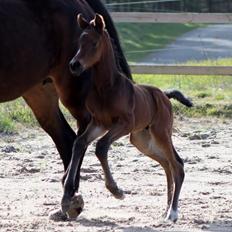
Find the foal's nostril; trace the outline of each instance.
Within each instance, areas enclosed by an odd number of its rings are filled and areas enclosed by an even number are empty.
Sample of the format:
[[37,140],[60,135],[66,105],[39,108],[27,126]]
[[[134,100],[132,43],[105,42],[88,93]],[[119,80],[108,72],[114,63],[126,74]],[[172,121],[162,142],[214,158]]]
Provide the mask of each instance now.
[[78,63],[72,60],[69,65],[71,70],[74,71],[75,71],[75,67],[77,66],[76,63]]
[[75,72],[80,66],[80,63],[78,61],[74,61],[72,60],[69,64],[71,72]]
[[70,70],[73,75],[79,75],[83,72],[83,68],[79,61],[75,61],[71,60],[69,64]]

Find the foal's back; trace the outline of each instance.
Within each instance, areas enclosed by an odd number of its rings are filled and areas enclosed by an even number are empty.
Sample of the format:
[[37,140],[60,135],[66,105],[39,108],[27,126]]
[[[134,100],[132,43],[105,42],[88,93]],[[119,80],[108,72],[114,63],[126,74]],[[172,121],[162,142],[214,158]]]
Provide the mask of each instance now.
[[135,128],[136,130],[143,129],[155,123],[159,123],[163,120],[167,122],[172,121],[172,108],[170,100],[168,98],[159,88],[151,86],[145,85],[139,85],[131,83],[133,85],[134,91],[135,107],[134,111],[135,121]]

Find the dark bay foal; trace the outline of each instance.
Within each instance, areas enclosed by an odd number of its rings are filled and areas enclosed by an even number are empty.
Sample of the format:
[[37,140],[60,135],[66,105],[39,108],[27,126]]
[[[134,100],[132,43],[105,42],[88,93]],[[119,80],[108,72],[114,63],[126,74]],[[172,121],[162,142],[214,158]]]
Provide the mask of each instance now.
[[[77,169],[87,147],[92,141],[101,136],[96,146],[96,154],[101,163],[104,173],[106,186],[116,198],[123,198],[123,191],[118,188],[114,180],[108,165],[107,155],[110,145],[116,140],[125,135],[130,134],[130,142],[143,153],[160,163],[165,171],[167,179],[167,202],[166,219],[176,222],[178,216],[177,209],[179,196],[184,177],[183,161],[177,153],[173,145],[171,135],[172,137],[173,116],[171,103],[167,96],[160,90],[155,87],[134,84],[129,80],[118,70],[115,56],[113,50],[110,37],[105,28],[105,23],[102,16],[97,14],[94,19],[89,23],[80,15],[78,15],[78,22],[80,27],[84,30],[80,38],[79,50],[70,63],[71,72],[76,75],[80,75],[84,70],[90,69],[92,73],[93,83],[86,101],[86,106],[88,110],[92,115],[92,119],[85,132],[75,140],[72,158],[64,185],[64,193],[62,201],[62,209],[65,214],[69,208],[71,199],[75,192]],[[191,103],[180,93],[179,100],[184,104],[190,107]]]

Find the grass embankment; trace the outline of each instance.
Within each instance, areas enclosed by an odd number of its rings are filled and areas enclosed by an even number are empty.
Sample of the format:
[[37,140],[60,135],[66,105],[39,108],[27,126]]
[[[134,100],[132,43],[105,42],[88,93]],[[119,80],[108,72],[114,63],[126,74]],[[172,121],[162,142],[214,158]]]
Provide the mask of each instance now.
[[[194,106],[193,108],[187,108],[173,101],[174,108],[176,113],[192,117],[197,117],[210,116],[226,118],[232,118],[232,76],[196,76],[186,75],[188,76],[180,75],[134,75],[135,81],[139,83],[144,83],[156,86],[164,90],[167,89],[173,89],[175,88],[181,90],[184,94],[188,96],[193,100]],[[219,65],[223,66],[232,64],[232,59],[220,59],[222,60],[211,61],[207,61],[199,63],[190,63],[193,65]]]
[[153,24],[155,23],[117,23],[116,25],[118,30],[124,51],[129,62],[136,62],[140,61],[155,49],[163,48],[168,44],[175,40],[179,36],[198,27],[202,27],[204,25],[196,24],[179,24],[173,23],[175,24],[167,23],[163,24],[161,23]]

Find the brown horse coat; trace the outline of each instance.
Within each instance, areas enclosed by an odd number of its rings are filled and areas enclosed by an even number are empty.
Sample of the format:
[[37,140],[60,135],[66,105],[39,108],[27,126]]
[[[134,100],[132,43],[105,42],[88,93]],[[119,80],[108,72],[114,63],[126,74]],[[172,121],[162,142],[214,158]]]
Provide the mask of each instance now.
[[[69,71],[69,61],[73,56],[77,48],[77,42],[81,31],[76,24],[76,14],[82,12],[88,18],[92,18],[94,12],[101,12],[106,18],[107,27],[111,35],[114,39],[116,47],[121,58],[120,63],[122,70],[130,76],[130,72],[124,56],[121,49],[117,34],[112,21],[107,11],[100,0],[9,0],[0,0],[0,19],[1,23],[0,32],[0,102],[12,100],[22,96],[30,107],[35,115],[41,126],[53,139],[58,149],[66,169],[70,161],[72,145],[75,138],[75,134],[66,121],[59,108],[57,92],[66,106],[79,121],[80,131],[83,131],[89,119],[83,111],[86,93],[90,83],[90,77],[89,73],[82,74],[79,79],[73,77]],[[53,80],[53,83],[44,81],[49,77]]]
[[[77,172],[77,168],[84,155],[88,145],[97,138],[101,137],[96,146],[96,154],[101,163],[104,173],[106,186],[116,198],[123,198],[123,191],[119,189],[111,173],[108,163],[107,157],[109,148],[112,143],[124,135],[130,134],[130,141],[134,145],[143,153],[160,163],[166,172],[168,193],[166,218],[176,222],[178,215],[177,210],[179,195],[184,178],[183,162],[174,148],[171,137],[172,133],[173,119],[172,105],[168,97],[159,89],[155,87],[135,84],[124,75],[117,67],[117,63],[110,37],[105,27],[105,23],[101,15],[96,14],[95,18],[89,23],[84,19],[82,15],[78,15],[78,22],[80,26],[84,30],[80,38],[80,43],[78,51],[70,63],[72,73],[78,75],[87,69],[91,69],[93,81],[93,83],[86,99],[86,106],[92,117],[92,119],[84,133],[75,140],[72,157],[65,182],[64,187],[64,194],[62,200],[62,209],[65,214],[69,210],[72,198],[76,190]],[[179,92],[179,100],[189,107],[192,103]]]

